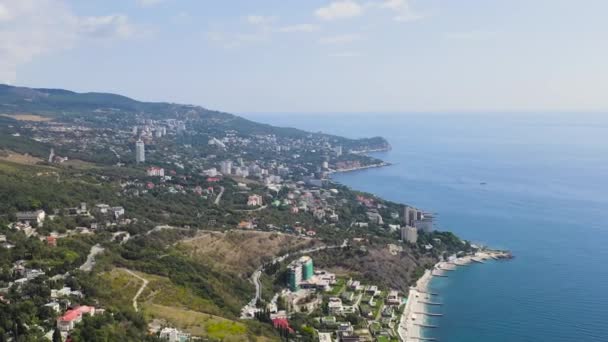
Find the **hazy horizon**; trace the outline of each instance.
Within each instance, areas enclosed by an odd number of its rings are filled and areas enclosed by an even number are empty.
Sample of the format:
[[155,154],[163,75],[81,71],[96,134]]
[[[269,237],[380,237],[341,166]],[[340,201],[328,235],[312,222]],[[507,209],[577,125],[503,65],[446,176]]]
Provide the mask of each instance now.
[[578,111],[608,112],[608,100],[602,92],[608,85],[608,69],[604,62],[608,56],[608,48],[604,42],[608,24],[604,17],[608,3],[598,0],[586,1],[582,7],[564,0],[489,2],[479,0],[453,1],[431,0],[318,0],[303,2],[271,0],[252,2],[241,0],[218,3],[166,0],[84,1],[66,0],[0,0],[0,37],[4,43],[0,50],[0,82],[28,86],[117,93],[142,100],[190,103],[234,113],[421,112],[497,112]]

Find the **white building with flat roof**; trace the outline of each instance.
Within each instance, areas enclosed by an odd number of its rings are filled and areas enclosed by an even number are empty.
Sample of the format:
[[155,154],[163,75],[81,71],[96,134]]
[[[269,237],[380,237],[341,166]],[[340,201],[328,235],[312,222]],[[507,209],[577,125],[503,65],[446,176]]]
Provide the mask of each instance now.
[[160,331],[159,338],[164,341],[173,342],[185,342],[190,340],[190,334],[186,333],[174,328],[166,327]]

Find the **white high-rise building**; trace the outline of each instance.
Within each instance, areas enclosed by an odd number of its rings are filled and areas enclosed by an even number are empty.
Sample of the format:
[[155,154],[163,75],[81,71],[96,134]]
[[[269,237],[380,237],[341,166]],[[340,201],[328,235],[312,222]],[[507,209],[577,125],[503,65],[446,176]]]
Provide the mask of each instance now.
[[406,241],[415,244],[417,240],[418,235],[417,230],[415,227],[407,226],[401,228],[401,237],[402,241]]
[[145,161],[145,145],[144,143],[140,138],[136,143],[135,157],[137,163],[144,163]]
[[404,208],[403,215],[404,222],[406,226],[414,226],[414,220],[415,222],[418,218],[418,210],[415,208],[406,205]]
[[226,175],[230,175],[232,171],[232,161],[226,160],[227,161],[222,161],[220,164],[220,170],[222,174]]

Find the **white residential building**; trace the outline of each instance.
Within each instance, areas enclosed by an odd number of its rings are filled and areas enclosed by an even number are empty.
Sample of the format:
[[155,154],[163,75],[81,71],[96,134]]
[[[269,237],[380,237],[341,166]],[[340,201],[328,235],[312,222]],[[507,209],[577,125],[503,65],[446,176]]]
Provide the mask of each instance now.
[[39,225],[43,223],[45,219],[46,215],[45,211],[43,210],[35,210],[37,211],[19,212],[16,215],[18,222],[29,223],[31,224],[33,222]]
[[62,331],[71,331],[77,323],[81,322],[84,314],[88,314],[92,316],[95,314],[95,308],[90,306],[81,306],[74,309],[67,311],[64,315],[57,319],[57,328]]
[[149,167],[146,172],[147,176],[156,177],[164,177],[165,173],[163,168],[155,167]]
[[263,202],[262,196],[258,195],[252,195],[248,197],[248,200],[247,205],[250,206],[260,206],[264,203]]
[[139,163],[144,163],[145,161],[145,146],[144,142],[140,139],[136,142],[135,154],[136,162]]
[[227,161],[222,161],[220,164],[220,170],[222,174],[226,175],[230,175],[232,171],[232,161],[226,160]]
[[160,332],[160,336],[159,336],[161,340],[171,342],[184,342],[189,341],[190,337],[190,334],[181,331],[177,329],[173,328],[165,327],[167,328],[163,328]]
[[117,219],[125,214],[125,211],[123,207],[119,206],[117,207],[112,207],[111,209],[115,218]]

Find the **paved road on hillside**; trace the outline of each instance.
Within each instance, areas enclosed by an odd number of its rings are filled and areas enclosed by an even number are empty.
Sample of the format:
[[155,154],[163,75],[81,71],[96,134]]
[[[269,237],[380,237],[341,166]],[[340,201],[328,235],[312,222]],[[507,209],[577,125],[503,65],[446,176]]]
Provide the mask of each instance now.
[[[248,309],[252,309],[256,308],[257,303],[261,297],[262,292],[260,278],[263,271],[265,265],[262,265],[252,274],[251,279],[255,286],[255,295],[253,299],[243,308],[242,312],[245,313]],[[276,258],[266,265],[272,264],[283,261],[291,255],[298,255],[314,253],[323,250],[340,248],[344,248],[348,246],[348,241],[345,239],[341,245],[323,246],[306,249],[294,252],[293,254],[288,253],[282,256]]]

